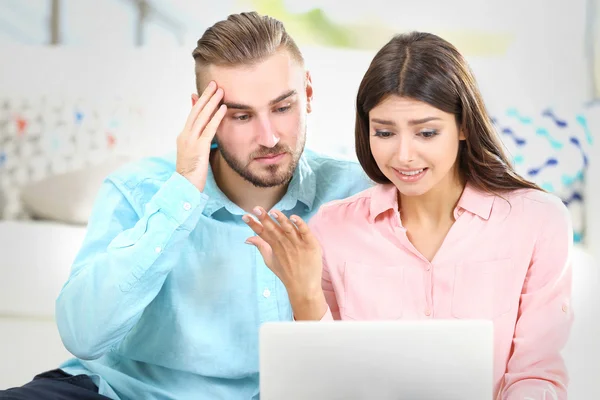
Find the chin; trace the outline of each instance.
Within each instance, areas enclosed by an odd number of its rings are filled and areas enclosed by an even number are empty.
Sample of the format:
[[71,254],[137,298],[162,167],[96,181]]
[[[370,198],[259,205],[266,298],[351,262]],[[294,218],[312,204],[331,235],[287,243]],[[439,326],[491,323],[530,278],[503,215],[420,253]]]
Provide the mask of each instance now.
[[421,196],[425,194],[430,191],[431,187],[428,181],[428,179],[424,179],[418,182],[411,183],[405,182],[398,180],[394,175],[394,179],[390,179],[391,181],[396,187],[401,194],[405,196],[416,197]]
[[397,184],[396,186],[399,192],[404,196],[414,197],[418,197],[423,195],[427,193],[429,190],[429,188],[419,187],[411,187],[404,184],[400,184],[400,185]]

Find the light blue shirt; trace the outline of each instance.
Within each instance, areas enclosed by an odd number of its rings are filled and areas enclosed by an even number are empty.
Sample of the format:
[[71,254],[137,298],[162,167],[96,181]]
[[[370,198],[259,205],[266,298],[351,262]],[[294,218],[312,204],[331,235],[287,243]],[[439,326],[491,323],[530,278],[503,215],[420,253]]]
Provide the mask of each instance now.
[[[103,395],[116,399],[259,399],[258,332],[263,322],[292,320],[292,313],[285,287],[267,267],[256,248],[243,242],[254,233],[240,218],[245,213],[220,191],[210,171],[203,194],[175,171],[175,159],[148,158],[131,164],[110,175],[103,184],[89,221],[87,235],[74,263],[68,280],[57,299],[56,314],[59,331],[66,348],[76,357],[60,366],[68,373],[90,375]],[[275,207],[287,215],[296,214],[307,220],[326,202],[350,196],[372,185],[358,163],[321,156],[307,150],[301,159],[286,194]]]

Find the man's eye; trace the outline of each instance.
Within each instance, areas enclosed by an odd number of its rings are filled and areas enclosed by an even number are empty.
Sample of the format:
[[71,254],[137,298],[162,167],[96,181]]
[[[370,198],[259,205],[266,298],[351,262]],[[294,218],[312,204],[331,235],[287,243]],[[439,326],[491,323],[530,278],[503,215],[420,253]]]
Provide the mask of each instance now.
[[278,111],[276,112],[283,113],[289,110],[290,108],[290,106],[283,106],[285,107],[280,107],[275,110]]
[[239,116],[234,116],[233,118],[240,121],[245,121],[249,119],[249,115],[241,115]]

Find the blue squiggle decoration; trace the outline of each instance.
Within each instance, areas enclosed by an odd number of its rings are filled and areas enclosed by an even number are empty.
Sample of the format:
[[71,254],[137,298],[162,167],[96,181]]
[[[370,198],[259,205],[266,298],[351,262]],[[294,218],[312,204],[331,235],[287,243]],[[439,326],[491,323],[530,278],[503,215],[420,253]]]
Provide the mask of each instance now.
[[570,186],[579,181],[583,182],[584,179],[583,170],[579,170],[575,175],[571,176],[564,174],[562,177],[562,181],[565,186]]
[[545,190],[551,193],[553,193],[555,190],[553,184],[549,182],[546,182],[542,184],[541,183],[540,187]]
[[554,166],[558,164],[558,161],[554,158],[550,158],[546,160],[546,161],[543,165],[537,168],[533,168],[528,171],[528,175],[533,176],[537,175],[540,171],[548,167]]
[[591,131],[587,123],[587,121],[585,117],[581,115],[577,115],[576,117],[576,121],[583,127],[586,138],[589,145],[593,144],[593,138],[591,132]]
[[568,207],[571,203],[578,201],[576,202],[583,202],[583,196],[578,192],[573,192],[573,193],[570,198],[566,199],[563,199],[563,203]]
[[547,129],[543,128],[540,128],[536,129],[536,134],[540,136],[545,137],[549,142],[553,148],[557,149],[561,149],[563,146],[563,144],[551,136]]
[[547,109],[541,114],[545,117],[547,117],[553,120],[556,125],[561,128],[565,128],[569,125],[568,124],[567,122],[558,118],[555,114],[553,110],[549,109]]
[[570,143],[571,143],[576,147],[578,148],[583,158],[584,168],[587,168],[588,166],[588,158],[579,141],[578,138],[574,137],[571,137],[570,139]]
[[524,116],[519,113],[517,109],[513,108],[509,109],[508,109],[506,113],[508,117],[513,117],[519,120],[521,123],[526,124],[530,124],[532,123],[532,119],[530,117]]
[[501,132],[504,134],[509,136],[513,139],[517,146],[523,146],[526,144],[526,140],[522,138],[516,136],[513,130],[509,128],[502,128]]

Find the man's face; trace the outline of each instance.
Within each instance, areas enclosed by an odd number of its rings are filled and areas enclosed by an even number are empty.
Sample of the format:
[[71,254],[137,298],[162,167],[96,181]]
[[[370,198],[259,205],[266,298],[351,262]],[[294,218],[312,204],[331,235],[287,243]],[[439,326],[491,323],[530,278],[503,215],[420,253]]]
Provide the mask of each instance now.
[[304,148],[306,136],[306,117],[310,109],[312,90],[310,76],[299,63],[292,58],[288,51],[283,50],[254,65],[229,67],[211,65],[207,67],[206,82],[213,80],[225,91],[223,103],[227,105],[228,110],[216,133],[219,151],[228,166],[246,180],[258,187],[269,187],[278,186],[288,183],[294,172]]

